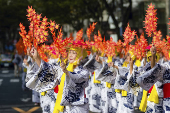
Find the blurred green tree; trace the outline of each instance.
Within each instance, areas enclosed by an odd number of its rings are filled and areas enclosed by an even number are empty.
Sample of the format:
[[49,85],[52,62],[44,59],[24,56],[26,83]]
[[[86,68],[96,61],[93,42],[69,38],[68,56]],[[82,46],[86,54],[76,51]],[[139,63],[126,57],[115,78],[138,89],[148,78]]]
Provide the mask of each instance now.
[[[2,39],[4,43],[6,41],[4,40],[19,38],[18,32],[19,24],[20,22],[24,24],[27,28],[29,24],[27,20],[26,15],[27,14],[26,10],[29,6],[33,6],[33,8],[37,10],[35,11],[40,14],[40,12],[44,18],[45,15],[48,19],[55,20],[56,23],[63,24],[70,24],[77,31],[84,27],[84,20],[88,20],[88,25],[89,25],[92,19],[94,22],[98,22],[97,27],[102,33],[104,35],[105,35],[108,29],[113,31],[117,34],[118,38],[118,39],[122,39],[120,31],[120,28],[119,23],[122,23],[122,26],[123,32],[131,16],[132,2],[132,0],[0,0],[0,6],[1,4],[0,11],[0,29],[1,41]],[[115,29],[110,29],[109,24],[109,16],[111,17],[115,26]],[[107,21],[103,22],[103,11],[107,11],[108,15]]]
[[72,25],[75,30],[80,30],[84,26],[83,22],[86,18],[88,20],[92,19],[94,22],[98,22],[98,29],[102,31],[102,34],[106,34],[107,30],[109,27],[108,18],[107,21],[103,23],[103,12],[105,9],[108,13],[108,14],[112,19],[115,26],[114,32],[117,34],[118,38],[122,40],[119,23],[123,24],[122,25],[122,32],[123,32],[129,20],[132,16],[131,14],[132,8],[132,0],[71,0],[30,0],[30,2],[32,2],[34,8],[35,8],[45,16],[50,19],[55,20],[57,23],[64,24],[66,23]]
[[19,27],[19,23],[21,22],[25,24],[26,25],[28,25],[28,23],[27,19],[25,15],[27,14],[26,10],[28,6],[29,3],[28,0],[0,0],[0,42],[1,40],[4,45],[7,44],[11,43],[9,44],[11,44],[13,39],[19,39],[19,33],[18,35]]

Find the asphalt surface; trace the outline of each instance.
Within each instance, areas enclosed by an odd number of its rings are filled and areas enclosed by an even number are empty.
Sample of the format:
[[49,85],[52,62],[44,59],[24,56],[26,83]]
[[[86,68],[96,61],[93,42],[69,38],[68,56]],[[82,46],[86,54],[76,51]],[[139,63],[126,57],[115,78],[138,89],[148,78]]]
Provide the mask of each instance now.
[[0,68],[0,113],[42,113],[41,107],[39,106],[35,106],[33,102],[32,101],[32,92],[31,90],[27,90],[23,91],[22,88],[22,78],[20,73],[20,77],[14,77],[14,70],[12,69],[4,68]]

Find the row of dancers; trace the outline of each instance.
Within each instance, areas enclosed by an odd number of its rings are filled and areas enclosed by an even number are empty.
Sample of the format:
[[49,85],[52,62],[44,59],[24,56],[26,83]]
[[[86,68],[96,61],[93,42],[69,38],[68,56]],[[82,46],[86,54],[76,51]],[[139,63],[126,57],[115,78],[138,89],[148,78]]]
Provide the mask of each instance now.
[[86,51],[80,47],[72,47],[68,48],[68,57],[65,59],[61,57],[56,59],[55,59],[48,55],[49,62],[43,61],[39,55],[36,48],[32,47],[27,49],[28,59],[24,59],[24,65],[27,69],[26,80],[26,86],[31,89],[40,93],[41,93],[40,100],[41,105],[43,113],[88,113],[89,111],[93,112],[110,113],[133,113],[134,109],[138,109],[143,112],[150,113],[166,113],[170,112],[170,92],[168,91],[170,80],[170,64],[166,58],[160,53],[156,53],[156,48],[153,44],[152,47],[146,52],[146,56],[139,62],[137,62],[132,58],[133,54],[129,51],[122,58],[120,54],[111,58],[106,56],[99,51],[93,51],[88,55]]

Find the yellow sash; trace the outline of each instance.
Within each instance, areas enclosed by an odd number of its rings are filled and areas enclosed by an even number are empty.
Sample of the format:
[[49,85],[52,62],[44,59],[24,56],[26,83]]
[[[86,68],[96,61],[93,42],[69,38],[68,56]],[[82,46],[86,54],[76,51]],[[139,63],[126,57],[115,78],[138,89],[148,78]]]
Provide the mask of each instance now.
[[130,55],[133,61],[134,60],[135,60],[136,57],[135,56],[133,52],[134,51],[129,51]]
[[48,92],[46,91],[40,93],[42,94],[40,95],[44,96],[46,96],[44,95]]
[[158,93],[157,93],[155,85],[154,85],[152,90],[148,99],[148,101],[155,102],[153,103],[158,104],[159,102],[159,100]]
[[111,88],[111,83],[106,82],[106,87]]
[[147,94],[148,92],[144,90],[143,91],[142,101],[141,101],[139,109],[143,112],[147,111],[146,110],[147,105],[147,101],[150,101],[156,103],[154,104],[158,104],[159,103],[159,99],[156,89],[155,85],[154,85],[150,94],[149,98],[147,98]]
[[136,60],[135,63],[136,66],[139,67],[141,66],[141,61],[140,60]]
[[[56,113],[63,112],[64,108],[65,107],[60,105],[62,97],[64,85],[64,83],[66,75],[64,72],[61,78],[61,81],[59,87],[59,89],[56,101],[53,113]],[[69,63],[68,67],[67,68],[68,71],[73,72],[73,69],[75,68],[73,68],[75,64],[76,66],[77,62],[74,63]]]
[[127,67],[128,63],[129,62],[125,61],[122,66],[123,67]]
[[119,89],[115,89],[115,92],[120,93],[122,91]]
[[24,68],[24,72],[27,72],[27,68]]
[[127,91],[123,90],[122,91],[122,96],[127,96]]
[[94,74],[93,83],[97,83],[100,84],[102,82],[100,81],[95,79],[95,71]]
[[139,108],[140,111],[145,112],[146,111],[147,103],[147,96],[148,92],[144,90],[143,89],[143,94],[141,102]]

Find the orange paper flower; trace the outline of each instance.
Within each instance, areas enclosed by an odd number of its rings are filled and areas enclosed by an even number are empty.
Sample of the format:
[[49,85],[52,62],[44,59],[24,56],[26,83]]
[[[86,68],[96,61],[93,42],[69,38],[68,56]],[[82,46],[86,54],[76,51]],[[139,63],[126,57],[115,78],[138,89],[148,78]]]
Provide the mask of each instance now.
[[16,50],[17,50],[19,55],[22,55],[24,51],[25,52],[26,52],[25,49],[25,48],[22,38],[20,38],[18,42],[17,42],[15,46],[16,46]]
[[156,9],[154,9],[154,5],[152,5],[152,2],[149,6],[148,4],[148,9],[146,11],[145,19],[144,23],[145,27],[144,26],[147,35],[150,37],[151,37],[151,34],[156,31],[157,27],[157,20],[158,18],[156,16],[157,12],[156,14]]
[[131,31],[131,27],[130,29],[129,22],[128,24],[123,35],[123,41],[124,39],[123,46],[126,47],[130,44],[129,43],[134,39],[134,37],[136,34],[135,30],[133,31]]
[[117,54],[116,53],[115,51],[117,49],[115,47],[117,46],[116,42],[113,41],[113,38],[110,38],[110,40],[106,41],[106,45],[105,52],[108,57],[112,57]]
[[94,31],[95,27],[95,26],[97,23],[98,22],[94,23],[91,25],[90,25],[89,29],[88,27],[86,33],[88,38],[89,38],[90,41],[91,39],[91,33]]

